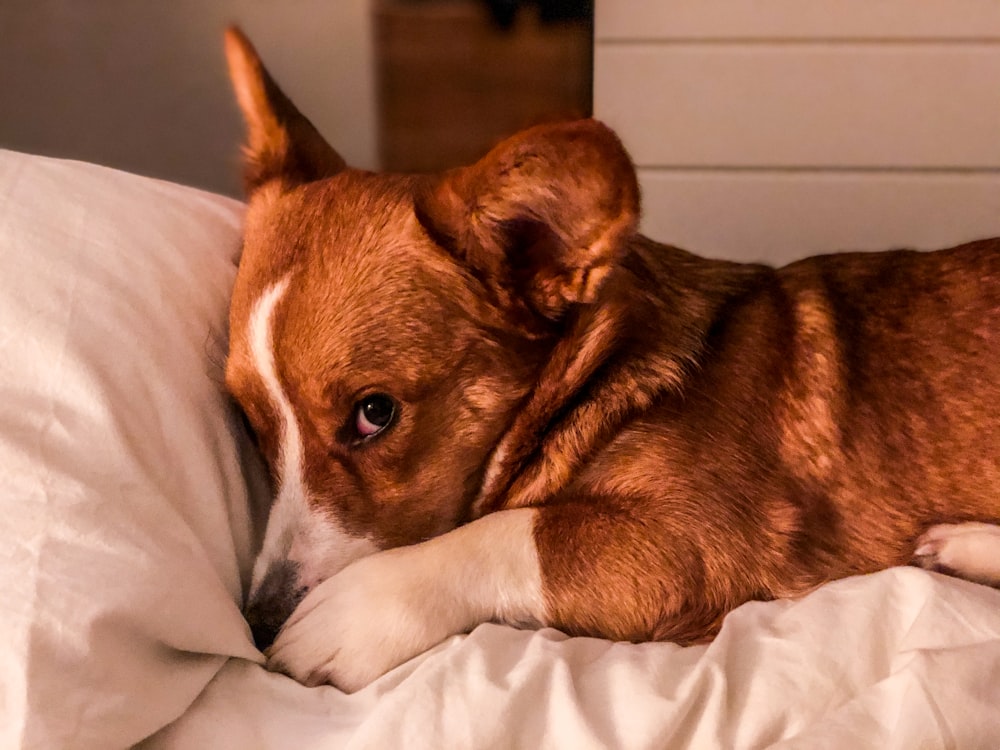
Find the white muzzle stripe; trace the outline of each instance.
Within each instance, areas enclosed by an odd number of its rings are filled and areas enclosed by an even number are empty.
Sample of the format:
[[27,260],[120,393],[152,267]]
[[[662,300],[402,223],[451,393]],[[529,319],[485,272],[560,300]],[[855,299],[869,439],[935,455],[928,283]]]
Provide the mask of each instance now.
[[251,600],[272,565],[288,560],[299,565],[298,586],[310,588],[338,571],[350,562],[377,549],[370,539],[348,534],[330,513],[318,511],[311,506],[304,474],[303,445],[299,424],[292,405],[279,380],[275,363],[273,335],[273,317],[277,305],[287,292],[291,277],[287,276],[263,292],[252,310],[248,330],[249,346],[254,364],[279,420],[279,449],[277,457],[278,490],[268,521],[262,548],[254,566],[251,588]]

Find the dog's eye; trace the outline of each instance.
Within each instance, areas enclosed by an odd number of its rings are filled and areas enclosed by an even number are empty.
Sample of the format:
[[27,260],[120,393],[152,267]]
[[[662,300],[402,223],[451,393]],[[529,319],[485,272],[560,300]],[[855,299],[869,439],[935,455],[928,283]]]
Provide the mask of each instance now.
[[355,427],[358,435],[363,439],[371,438],[378,434],[391,424],[396,412],[396,405],[392,398],[385,394],[375,393],[359,401],[355,408]]

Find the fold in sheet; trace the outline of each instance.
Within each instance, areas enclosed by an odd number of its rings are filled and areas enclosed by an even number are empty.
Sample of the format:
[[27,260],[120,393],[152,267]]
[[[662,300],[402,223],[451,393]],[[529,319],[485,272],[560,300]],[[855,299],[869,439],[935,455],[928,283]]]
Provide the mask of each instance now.
[[1000,591],[914,569],[900,568],[832,583],[799,600],[747,604],[729,615],[718,638],[708,645],[681,648],[671,644],[627,644],[567,636],[552,630],[530,632],[486,624],[403,665],[359,693],[347,696],[330,687],[308,689],[245,661],[231,659],[183,717],[143,745],[143,750],[208,747],[220,750],[251,748],[454,748],[649,748],[775,748],[808,750],[949,748],[997,750],[1000,738]]

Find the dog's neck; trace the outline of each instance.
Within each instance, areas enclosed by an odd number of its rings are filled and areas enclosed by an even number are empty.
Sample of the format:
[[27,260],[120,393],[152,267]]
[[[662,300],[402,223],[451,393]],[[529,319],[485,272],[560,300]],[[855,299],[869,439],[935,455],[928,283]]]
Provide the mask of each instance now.
[[[597,303],[578,306],[543,367],[535,386],[493,451],[470,515],[474,518],[499,509],[536,505],[564,490],[580,468],[623,424],[667,394],[681,394],[690,375],[700,367],[709,334],[721,310],[771,268],[709,260],[636,236],[622,264],[607,281]],[[594,421],[586,411],[600,403],[602,419]],[[592,377],[600,369],[601,378]]]

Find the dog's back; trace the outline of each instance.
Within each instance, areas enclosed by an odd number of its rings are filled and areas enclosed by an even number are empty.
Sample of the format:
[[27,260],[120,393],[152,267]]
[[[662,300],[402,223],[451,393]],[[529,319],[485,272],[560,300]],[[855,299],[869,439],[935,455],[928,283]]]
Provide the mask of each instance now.
[[[655,360],[658,339],[676,342],[679,323],[700,326],[703,333],[681,383],[660,394],[655,405],[611,438],[561,492],[566,497],[590,497],[645,520],[639,530],[609,529],[624,536],[613,548],[631,550],[637,570],[658,571],[656,589],[677,607],[657,636],[685,640],[712,630],[724,612],[747,599],[794,595],[833,578],[907,563],[913,555],[914,541],[933,524],[1000,519],[1000,242],[991,240],[933,253],[898,252],[814,257],[777,270],[705,261],[640,240],[632,298],[669,293],[681,273],[687,294],[700,284],[704,292],[691,307],[707,311],[700,323],[679,319],[671,305],[636,304],[628,356]],[[559,521],[542,526],[545,570],[570,570]],[[615,564],[591,570],[608,590],[628,599]],[[623,637],[651,623],[620,623]],[[573,590],[568,579],[553,588]]]

